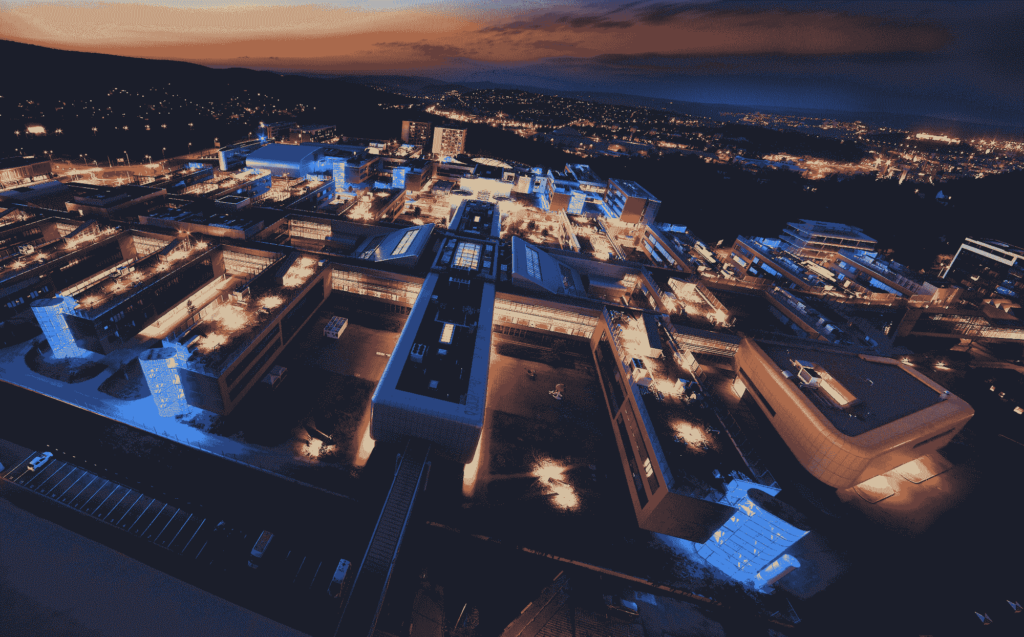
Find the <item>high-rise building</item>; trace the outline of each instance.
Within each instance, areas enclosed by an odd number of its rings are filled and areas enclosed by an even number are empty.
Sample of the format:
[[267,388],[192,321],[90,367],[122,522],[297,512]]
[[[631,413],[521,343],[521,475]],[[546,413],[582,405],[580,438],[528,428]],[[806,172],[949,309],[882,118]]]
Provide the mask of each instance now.
[[431,136],[433,127],[430,123],[425,122],[403,121],[401,138],[404,143],[412,144],[421,146],[425,148],[431,144],[432,140]]
[[454,157],[465,152],[466,133],[467,129],[436,128],[434,131],[432,153],[441,157]]
[[985,299],[994,296],[1002,296],[1018,299],[1024,296],[1024,249],[1001,241],[986,239],[976,239],[968,237],[958,250],[953,260],[940,276],[951,283],[962,286],[964,290],[964,297],[971,300]]
[[629,224],[654,223],[661,202],[652,194],[637,183],[633,181],[617,179],[609,179],[603,207],[607,217]]
[[816,261],[826,261],[842,248],[860,251],[875,251],[876,240],[868,236],[859,228],[843,224],[802,219],[800,222],[790,222],[784,230],[780,238],[783,249],[798,257]]

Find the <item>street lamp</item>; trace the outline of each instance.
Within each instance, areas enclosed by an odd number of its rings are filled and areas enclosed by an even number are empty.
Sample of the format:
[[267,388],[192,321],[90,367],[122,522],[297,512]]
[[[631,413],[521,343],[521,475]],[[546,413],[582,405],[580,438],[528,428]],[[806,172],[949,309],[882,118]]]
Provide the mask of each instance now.
[[163,147],[162,150],[162,154],[164,159],[166,159],[165,150],[166,152],[166,147]]
[[124,153],[128,161],[128,165],[131,166],[130,159],[130,158],[127,153],[127,151],[124,151]]
[[94,134],[94,138],[97,134],[97,127],[92,127],[92,129],[91,129]]

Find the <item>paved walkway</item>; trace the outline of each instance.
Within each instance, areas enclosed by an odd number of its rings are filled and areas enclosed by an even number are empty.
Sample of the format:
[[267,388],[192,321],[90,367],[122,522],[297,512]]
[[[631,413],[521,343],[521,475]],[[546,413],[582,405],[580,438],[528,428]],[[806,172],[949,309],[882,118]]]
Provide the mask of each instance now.
[[194,407],[181,419],[159,416],[155,402],[150,396],[133,400],[118,399],[100,391],[99,386],[121,367],[126,350],[119,350],[102,360],[109,366],[96,377],[79,383],[69,384],[42,375],[30,369],[25,363],[25,354],[34,346],[31,341],[0,350],[0,379],[7,382],[53,398],[96,414],[180,443],[223,456],[270,471],[277,471],[287,466],[306,466],[310,463],[303,454],[302,445],[293,441],[271,448],[259,447],[220,436],[206,433],[200,429],[216,419],[216,414]]

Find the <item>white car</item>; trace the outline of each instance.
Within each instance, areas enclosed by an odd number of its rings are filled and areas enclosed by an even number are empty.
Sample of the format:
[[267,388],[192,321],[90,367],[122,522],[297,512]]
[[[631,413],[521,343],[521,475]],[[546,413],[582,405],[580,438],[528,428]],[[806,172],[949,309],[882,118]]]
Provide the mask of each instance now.
[[26,469],[30,471],[35,471],[39,469],[49,461],[54,455],[50,452],[45,452],[30,461],[27,466]]

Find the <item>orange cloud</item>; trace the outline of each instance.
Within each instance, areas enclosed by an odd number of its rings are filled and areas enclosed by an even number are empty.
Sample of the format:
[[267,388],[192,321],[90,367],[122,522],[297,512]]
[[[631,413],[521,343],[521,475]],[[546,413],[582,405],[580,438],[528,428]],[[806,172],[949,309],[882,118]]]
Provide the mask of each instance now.
[[543,12],[517,13],[508,6],[442,4],[380,9],[346,7],[253,5],[197,8],[104,2],[85,5],[36,3],[8,6],[0,23],[1,38],[60,48],[142,57],[184,60],[211,64],[340,71],[426,68],[447,65],[454,59],[505,64],[525,63],[559,55],[627,66],[634,60],[696,56],[781,54],[803,56],[937,50],[950,41],[945,30],[929,24],[899,24],[876,17],[820,10],[723,10],[685,3],[631,4],[588,13],[569,7],[547,7]]

